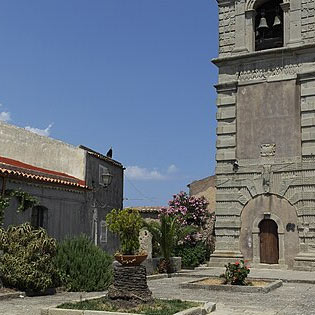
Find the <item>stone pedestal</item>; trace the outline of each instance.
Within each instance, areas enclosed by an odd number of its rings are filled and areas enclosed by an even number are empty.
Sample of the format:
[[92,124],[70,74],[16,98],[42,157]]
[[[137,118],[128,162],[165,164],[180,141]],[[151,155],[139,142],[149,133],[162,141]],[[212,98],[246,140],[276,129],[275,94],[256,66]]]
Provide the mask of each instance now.
[[128,267],[116,264],[114,264],[114,283],[109,288],[108,297],[114,300],[126,300],[131,301],[135,303],[145,303],[149,302],[153,300],[152,293],[149,289],[147,284],[146,273],[146,269],[143,265],[138,266]]

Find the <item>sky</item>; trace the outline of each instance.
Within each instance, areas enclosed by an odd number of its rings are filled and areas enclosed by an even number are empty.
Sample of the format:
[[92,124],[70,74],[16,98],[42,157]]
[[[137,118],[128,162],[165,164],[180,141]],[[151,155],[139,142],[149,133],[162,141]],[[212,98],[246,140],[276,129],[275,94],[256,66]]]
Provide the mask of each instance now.
[[75,145],[82,144],[104,154],[113,146],[113,158],[126,166],[124,182],[124,206],[164,206],[178,191],[187,191],[187,184],[213,174],[215,166],[215,104],[216,94],[213,86],[217,81],[217,69],[210,61],[218,55],[218,18],[216,0],[13,0],[0,0],[0,119],[23,128]]

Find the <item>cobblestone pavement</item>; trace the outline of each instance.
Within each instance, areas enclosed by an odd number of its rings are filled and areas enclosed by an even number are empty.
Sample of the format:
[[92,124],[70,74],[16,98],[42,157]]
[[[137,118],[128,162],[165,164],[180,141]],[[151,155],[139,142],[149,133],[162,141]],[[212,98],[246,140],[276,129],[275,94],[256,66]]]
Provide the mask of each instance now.
[[4,300],[0,301],[0,315],[39,315],[41,308],[53,307],[59,304],[75,300],[80,300],[80,298],[84,299],[90,297],[94,297],[100,296],[105,294],[105,292],[83,293],[66,292],[64,293],[59,293],[51,296],[33,297],[18,298],[14,299]]
[[[282,287],[268,293],[247,293],[216,291],[189,289],[183,289],[179,287],[180,283],[195,280],[188,276],[159,279],[149,281],[149,286],[155,297],[166,298],[178,298],[190,300],[203,300],[217,303],[217,311],[212,314],[217,315],[275,315],[293,315],[297,314],[302,315],[315,315],[315,284],[309,283],[284,283]],[[82,299],[93,296],[97,297],[102,295],[106,292],[92,293],[60,293],[52,296],[25,298],[19,298],[0,301],[0,315],[39,315],[39,309],[47,307],[52,307],[68,301]],[[262,277],[268,274],[270,278],[282,278],[286,280],[302,281],[315,279],[315,273],[298,273],[293,271],[282,273],[278,271],[271,272],[266,270],[255,271],[252,272],[252,276]],[[201,276],[213,274],[218,274],[218,270],[212,269],[198,270],[189,272],[190,275]]]
[[156,297],[165,298],[180,298],[194,300],[203,300],[217,303],[217,311],[212,314],[217,315],[237,315],[242,314],[263,315],[293,315],[297,314],[302,315],[311,315],[315,314],[315,284],[293,283],[284,283],[282,287],[268,293],[246,293],[218,291],[212,291],[200,289],[183,289],[178,287],[181,282],[191,281],[194,279],[187,277],[177,277],[157,280],[149,281],[150,288]]

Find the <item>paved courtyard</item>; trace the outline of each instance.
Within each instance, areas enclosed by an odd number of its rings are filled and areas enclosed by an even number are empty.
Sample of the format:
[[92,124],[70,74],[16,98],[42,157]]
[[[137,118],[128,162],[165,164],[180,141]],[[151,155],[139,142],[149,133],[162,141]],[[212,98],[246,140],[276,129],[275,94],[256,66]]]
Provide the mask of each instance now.
[[[192,276],[196,277],[220,273],[221,269],[210,268],[187,272],[180,277],[158,279],[149,281],[149,285],[155,297],[166,298],[179,298],[191,300],[207,300],[217,303],[217,311],[212,314],[217,315],[227,315],[250,314],[257,315],[261,314],[268,315],[274,314],[285,315],[289,314],[310,315],[315,314],[315,272],[300,272],[273,270],[264,270],[252,269],[251,276],[275,279],[281,279],[295,282],[285,282],[283,286],[269,293],[233,293],[220,291],[216,291],[185,289],[179,288],[180,283],[192,280]],[[0,301],[0,315],[39,315],[39,309],[45,307],[51,307],[67,301],[82,299],[93,296],[101,296],[104,292],[96,293],[60,293],[53,296],[27,298],[19,298]],[[295,281],[301,281],[304,283],[299,283]]]

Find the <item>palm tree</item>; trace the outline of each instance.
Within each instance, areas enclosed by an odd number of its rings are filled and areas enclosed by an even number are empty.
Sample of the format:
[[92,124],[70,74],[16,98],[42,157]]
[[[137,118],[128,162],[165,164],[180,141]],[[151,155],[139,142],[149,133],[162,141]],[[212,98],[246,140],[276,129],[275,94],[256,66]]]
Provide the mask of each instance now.
[[184,238],[187,235],[197,230],[193,227],[188,226],[182,227],[175,216],[172,217],[164,214],[160,216],[160,221],[153,221],[149,223],[145,223],[145,225],[155,240],[159,243],[162,255],[164,260],[165,268],[167,273],[172,273],[174,270],[170,260],[172,256],[174,249],[178,242]]

